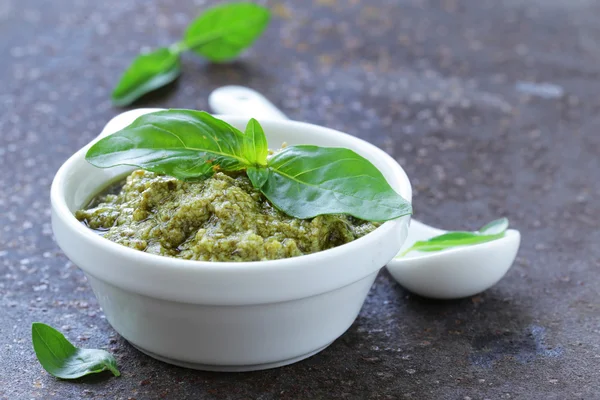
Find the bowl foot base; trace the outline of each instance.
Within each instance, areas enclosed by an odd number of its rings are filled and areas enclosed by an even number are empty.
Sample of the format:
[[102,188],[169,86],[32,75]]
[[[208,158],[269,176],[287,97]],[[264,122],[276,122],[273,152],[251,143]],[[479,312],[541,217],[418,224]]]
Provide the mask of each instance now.
[[209,365],[178,360],[162,356],[146,350],[130,342],[130,344],[143,353],[160,361],[175,365],[181,367],[205,371],[226,372],[241,372],[254,371],[274,368],[292,364],[312,356],[323,350],[331,344],[330,343],[316,350],[310,352],[303,355],[280,361],[261,364],[245,365]]

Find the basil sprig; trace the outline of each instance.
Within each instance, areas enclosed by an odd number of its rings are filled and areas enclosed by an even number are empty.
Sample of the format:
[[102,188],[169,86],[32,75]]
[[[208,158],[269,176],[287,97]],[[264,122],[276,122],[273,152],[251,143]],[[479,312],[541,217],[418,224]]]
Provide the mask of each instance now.
[[452,232],[448,232],[425,241],[417,241],[409,248],[395,258],[400,258],[412,251],[431,252],[444,250],[450,248],[461,246],[465,246],[483,243],[495,240],[504,237],[506,231],[509,225],[508,218],[500,218],[485,225],[479,230],[474,232],[456,231]]
[[174,44],[167,48],[159,48],[151,52],[139,55],[122,75],[112,94],[112,103],[117,106],[127,106],[145,94],[161,87],[177,79],[181,73],[180,62],[180,53],[189,50],[213,62],[223,62],[237,57],[242,51],[250,46],[262,33],[268,25],[270,18],[270,11],[264,7],[250,2],[237,2],[215,6],[208,9],[189,25],[181,41]]
[[273,205],[290,216],[303,219],[325,214],[348,214],[367,221],[386,221],[410,214],[412,210],[411,204],[394,191],[380,171],[370,162],[350,149],[301,145],[288,147],[268,158],[268,144],[262,128],[256,119],[249,120],[245,133],[203,111],[173,109],[146,114],[140,117],[127,127],[96,142],[87,152],[86,160],[96,167],[105,168],[121,165],[129,165],[184,180],[206,179],[216,171],[234,171],[245,170],[254,187],[260,190]]
[[107,370],[113,373],[114,376],[120,376],[114,357],[106,351],[97,349],[85,349],[77,348],[67,340],[63,334],[50,326],[39,322],[32,323],[32,340],[35,353],[40,363],[45,370],[52,375],[58,378],[65,379],[76,379],[90,374],[99,373]]

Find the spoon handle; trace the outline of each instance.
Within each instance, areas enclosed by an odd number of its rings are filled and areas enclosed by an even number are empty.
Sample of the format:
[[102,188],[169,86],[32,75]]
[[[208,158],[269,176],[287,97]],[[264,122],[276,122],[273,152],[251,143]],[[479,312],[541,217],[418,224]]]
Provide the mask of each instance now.
[[231,85],[221,87],[213,91],[210,95],[208,101],[212,110],[219,114],[225,114],[251,117],[260,119],[279,120],[285,120],[289,118],[264,96],[255,90],[242,86]]

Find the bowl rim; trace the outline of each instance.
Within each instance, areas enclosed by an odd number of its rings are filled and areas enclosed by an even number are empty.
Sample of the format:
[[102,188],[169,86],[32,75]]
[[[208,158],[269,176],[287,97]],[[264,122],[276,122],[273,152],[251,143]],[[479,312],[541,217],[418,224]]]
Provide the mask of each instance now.
[[[183,259],[148,253],[113,242],[93,232],[78,220],[70,210],[66,203],[65,192],[66,181],[70,171],[85,160],[85,154],[91,145],[101,137],[97,137],[70,157],[58,170],[52,182],[51,189],[51,207],[56,215],[72,232],[76,233],[89,244],[97,247],[106,252],[159,268],[207,271],[247,271],[251,269],[279,269],[334,258],[347,251],[356,250],[369,242],[374,236],[382,236],[391,233],[395,224],[406,223],[410,221],[411,215],[404,216],[393,220],[387,221],[370,233],[351,242],[326,250],[300,256],[281,259],[258,261],[204,261]],[[377,153],[390,167],[399,180],[400,193],[407,201],[412,202],[412,189],[410,181],[405,171],[393,158],[380,148],[364,140],[340,131],[314,124],[291,120],[260,119],[263,126],[268,125],[293,126],[308,130],[318,130],[321,134],[339,137],[346,141],[353,142]],[[238,121],[247,121],[250,117],[243,116],[214,114],[217,118],[221,118],[232,124]],[[141,115],[142,109],[137,109],[122,113],[114,117],[105,127],[102,133],[116,120],[130,113]]]

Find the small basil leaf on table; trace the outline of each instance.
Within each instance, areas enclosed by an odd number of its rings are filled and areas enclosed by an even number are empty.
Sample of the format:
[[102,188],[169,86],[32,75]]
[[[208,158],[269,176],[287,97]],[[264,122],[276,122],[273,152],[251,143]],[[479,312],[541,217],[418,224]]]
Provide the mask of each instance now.
[[252,118],[248,123],[245,130],[244,147],[243,151],[245,156],[252,164],[264,166],[267,164],[268,146],[266,137],[262,128],[256,119]]
[[448,232],[425,241],[417,241],[409,248],[396,257],[401,257],[412,251],[430,252],[439,251],[454,247],[474,245],[491,241],[504,237],[506,229],[508,228],[508,219],[502,218],[484,225],[479,231],[471,232],[460,231]]
[[214,62],[221,62],[234,58],[257,39],[268,25],[270,17],[269,10],[259,5],[248,2],[237,2],[213,7],[207,10],[188,26],[181,45]]
[[63,334],[50,326],[39,322],[32,323],[32,339],[34,350],[39,361],[43,368],[49,373],[57,378],[66,379],[74,379],[108,370],[112,372],[114,376],[120,376],[114,357],[106,351],[95,349],[85,349],[77,348],[68,341]]
[[297,218],[304,219],[326,214],[348,214],[361,219],[372,221],[386,221],[412,213],[411,204],[394,191],[380,171],[370,162],[350,149],[321,147],[309,145],[289,146],[268,160],[268,178],[261,188],[262,193],[270,200],[273,205],[289,215]]
[[213,175],[216,170],[233,171],[245,169],[250,165],[247,155],[243,154],[245,135],[230,125],[202,111],[179,109],[172,109],[143,115],[125,128],[96,142],[87,152],[86,160],[96,167],[105,168],[121,165],[135,166],[146,170],[171,176],[183,180],[205,179]]
[[180,70],[179,53],[168,48],[160,48],[149,53],[139,55],[122,75],[112,94],[112,101],[115,106],[125,106],[130,104],[145,94],[169,83],[175,80],[180,74]]

